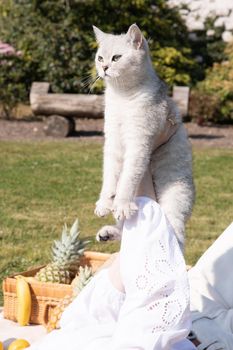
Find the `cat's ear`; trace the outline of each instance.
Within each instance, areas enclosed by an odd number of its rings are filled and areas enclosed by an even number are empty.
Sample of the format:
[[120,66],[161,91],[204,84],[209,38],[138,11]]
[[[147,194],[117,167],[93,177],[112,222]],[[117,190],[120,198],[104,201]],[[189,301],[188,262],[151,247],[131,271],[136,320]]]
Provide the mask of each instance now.
[[106,34],[98,28],[97,27],[93,25],[93,29],[96,39],[96,40],[99,44],[103,41],[104,37]]
[[127,38],[132,45],[137,49],[140,49],[142,47],[143,43],[143,35],[141,31],[137,25],[136,24],[132,24],[129,28],[127,34],[126,33]]

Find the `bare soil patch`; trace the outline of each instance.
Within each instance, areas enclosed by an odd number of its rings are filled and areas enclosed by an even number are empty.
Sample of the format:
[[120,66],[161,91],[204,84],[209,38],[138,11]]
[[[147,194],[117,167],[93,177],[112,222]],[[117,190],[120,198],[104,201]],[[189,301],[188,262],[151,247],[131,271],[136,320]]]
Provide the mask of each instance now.
[[[191,143],[196,146],[203,147],[208,147],[233,148],[233,125],[217,125],[199,126],[194,123],[185,123]],[[44,123],[42,121],[0,120],[0,140],[52,140],[56,138],[46,136],[44,132]],[[103,137],[103,127],[104,123],[103,119],[93,120],[95,119],[76,119],[76,128],[74,133],[64,140],[78,140],[89,139],[102,141]]]

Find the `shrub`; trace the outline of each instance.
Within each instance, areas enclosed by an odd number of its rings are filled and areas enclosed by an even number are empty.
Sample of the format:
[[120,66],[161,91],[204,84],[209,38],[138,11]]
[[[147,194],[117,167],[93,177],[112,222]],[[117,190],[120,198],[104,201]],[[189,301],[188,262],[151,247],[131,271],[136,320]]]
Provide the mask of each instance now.
[[191,116],[192,120],[197,122],[197,124],[201,125],[205,123],[207,121],[217,122],[218,120],[219,115],[220,103],[218,97],[214,95],[208,95],[202,92],[201,92],[194,90],[195,91],[191,91],[189,105],[189,115]]
[[12,110],[20,101],[25,99],[26,96],[25,85],[23,81],[24,75],[21,53],[16,51],[12,46],[6,43],[0,43],[0,98],[1,106],[3,113],[3,117],[10,118]]
[[214,62],[222,62],[225,58],[224,50],[226,43],[222,39],[226,40],[226,33],[230,34],[229,30],[231,7],[229,3],[228,6],[217,6],[217,1],[212,1],[213,5],[208,5],[206,1],[186,1],[168,0],[171,6],[177,6],[183,19],[187,25],[189,33],[189,38],[192,51],[192,56],[199,62],[198,69],[195,70],[195,77],[193,77],[194,82],[200,81],[205,78],[205,70],[213,65]]
[[177,84],[190,84],[195,76],[196,63],[191,57],[191,51],[189,46],[186,28],[177,10],[167,7],[167,0],[159,0],[155,2],[150,0],[126,0],[122,2],[115,0],[106,1],[100,0],[51,0],[47,1],[13,0],[9,2],[0,2],[0,14],[1,18],[0,29],[0,38],[22,51],[22,59],[24,73],[18,81],[23,85],[27,93],[32,82],[38,80],[51,82],[53,91],[58,92],[88,92],[87,83],[93,70],[93,62],[96,45],[92,29],[92,23],[107,32],[120,33],[127,30],[129,25],[136,22],[143,30],[146,37],[150,39],[150,45],[154,64],[162,78],[170,85]]
[[205,80],[197,84],[197,87],[193,93],[193,97],[191,100],[191,104],[190,113],[191,117],[195,119],[198,116],[202,116],[205,120],[209,121],[222,123],[225,122],[233,122],[233,43],[228,44],[225,50],[225,54],[226,60],[220,63],[215,63],[212,68],[208,69],[207,71]]

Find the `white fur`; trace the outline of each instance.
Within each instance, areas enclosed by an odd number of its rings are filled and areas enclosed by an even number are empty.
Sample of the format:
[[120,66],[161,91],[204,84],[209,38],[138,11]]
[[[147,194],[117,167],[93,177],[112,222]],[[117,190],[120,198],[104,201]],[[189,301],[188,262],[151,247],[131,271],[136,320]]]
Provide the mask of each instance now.
[[[120,35],[105,34],[94,26],[94,29],[99,46],[96,56],[96,64],[98,75],[104,79],[106,84],[105,99],[105,124],[104,129],[105,135],[103,181],[100,197],[96,205],[96,215],[103,216],[112,211],[117,221],[130,217],[137,209],[134,199],[141,180],[147,168],[151,167],[156,197],[174,228],[181,246],[184,242],[184,224],[191,213],[194,197],[194,190],[192,176],[192,159],[191,148],[177,109],[174,103],[167,95],[165,85],[157,76],[152,66],[147,43],[137,25],[132,25],[126,34]],[[168,117],[180,124],[177,132],[167,143],[154,150],[156,141],[164,130]],[[106,241],[106,237],[121,236],[114,234],[116,226],[112,235],[108,232],[105,236],[103,230],[97,234],[97,239]],[[116,62],[112,61],[113,55],[122,55]]]

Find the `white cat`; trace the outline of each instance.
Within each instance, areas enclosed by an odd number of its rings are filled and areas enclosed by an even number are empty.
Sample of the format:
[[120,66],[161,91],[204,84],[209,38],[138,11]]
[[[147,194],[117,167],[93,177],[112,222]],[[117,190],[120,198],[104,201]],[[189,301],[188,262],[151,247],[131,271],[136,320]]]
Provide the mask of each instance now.
[[[105,134],[103,180],[102,188],[99,199],[96,204],[95,213],[99,216],[104,216],[112,211],[115,218],[121,221],[115,226],[105,226],[97,234],[97,240],[120,239],[121,235],[121,223],[123,219],[131,216],[137,209],[134,200],[138,188],[146,171],[149,167],[152,173],[155,192],[157,200],[164,210],[176,233],[179,243],[183,248],[184,240],[185,222],[191,213],[194,200],[194,188],[192,176],[192,155],[191,148],[186,132],[175,104],[168,96],[165,85],[158,77],[153,68],[149,52],[148,44],[137,25],[133,23],[126,34],[118,35],[107,34],[93,26],[98,45],[95,61],[99,77],[103,78],[106,84],[105,99],[105,121],[104,130]],[[169,120],[176,125],[176,132],[166,143],[158,147],[161,136],[166,130]]]

